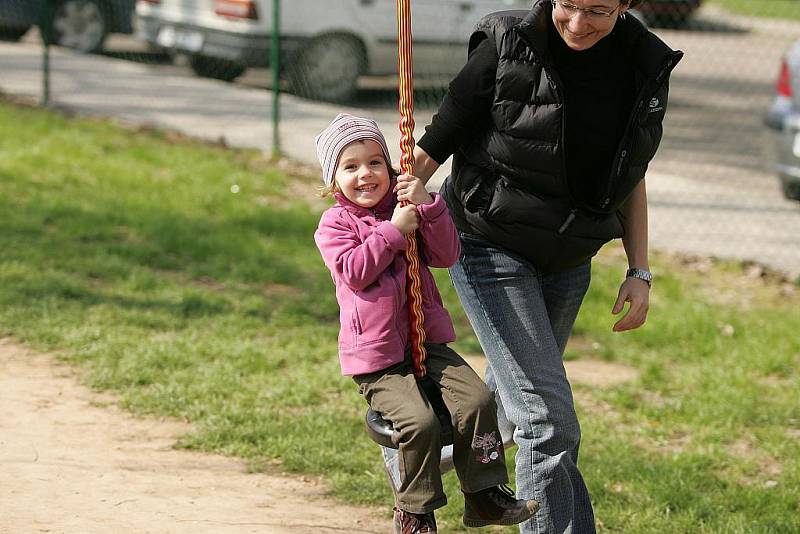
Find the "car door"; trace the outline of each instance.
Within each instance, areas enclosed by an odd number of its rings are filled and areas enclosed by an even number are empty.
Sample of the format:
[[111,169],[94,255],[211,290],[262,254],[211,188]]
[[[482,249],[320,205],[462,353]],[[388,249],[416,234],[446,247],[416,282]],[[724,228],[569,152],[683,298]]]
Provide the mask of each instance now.
[[412,0],[414,49],[416,73],[425,78],[443,78],[450,79],[463,66],[467,58],[467,44],[475,22],[481,17],[476,15],[476,0]]
[[[438,73],[453,74],[455,64],[464,63],[452,57],[455,53],[466,58],[465,44],[469,34],[464,32],[466,10],[463,5],[473,0],[411,0],[414,63],[415,75],[426,77]],[[357,17],[365,37],[371,41],[370,66],[370,74],[391,74],[397,72],[397,0],[354,0],[359,6]]]
[[[488,13],[513,7],[526,7],[529,0],[411,0],[414,65],[415,75],[424,78],[451,78],[467,60],[467,43],[476,22]],[[391,74],[397,71],[397,51],[396,0],[350,0],[358,5],[354,11],[363,34],[370,42],[370,74]]]
[[[529,9],[532,0],[417,0],[417,9],[422,11],[419,21],[415,18],[414,24],[422,35],[419,39],[426,66],[436,64],[438,60],[441,71],[447,73],[448,79],[458,72],[467,60],[467,44],[476,24],[485,16],[493,12],[511,9]],[[430,42],[435,45],[430,49],[426,46],[427,38],[435,36]],[[441,17],[443,11],[447,18]]]

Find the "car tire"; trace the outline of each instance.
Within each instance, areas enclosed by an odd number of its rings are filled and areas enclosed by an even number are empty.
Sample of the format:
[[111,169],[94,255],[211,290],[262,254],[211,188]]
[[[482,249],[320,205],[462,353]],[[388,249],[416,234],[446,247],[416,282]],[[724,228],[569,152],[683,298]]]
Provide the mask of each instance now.
[[783,181],[782,186],[783,192],[786,198],[790,200],[800,201],[800,182],[795,182]]
[[108,33],[108,14],[99,0],[61,0],[55,4],[50,18],[51,42],[57,45],[88,53],[101,51]]
[[30,27],[0,27],[0,40],[11,41],[15,42],[20,40],[28,31]]
[[665,14],[651,14],[644,17],[646,22],[648,25],[656,28],[671,29],[680,29],[684,28],[688,25],[691,14],[691,11],[677,11]]
[[230,82],[242,75],[246,71],[246,67],[233,61],[199,55],[193,55],[190,59],[189,64],[194,73],[199,76],[209,78]]
[[340,103],[352,100],[356,93],[358,79],[365,72],[366,58],[363,46],[357,39],[343,35],[328,35],[315,38],[308,42],[298,54],[288,68],[289,79],[294,93],[302,97],[331,102]]

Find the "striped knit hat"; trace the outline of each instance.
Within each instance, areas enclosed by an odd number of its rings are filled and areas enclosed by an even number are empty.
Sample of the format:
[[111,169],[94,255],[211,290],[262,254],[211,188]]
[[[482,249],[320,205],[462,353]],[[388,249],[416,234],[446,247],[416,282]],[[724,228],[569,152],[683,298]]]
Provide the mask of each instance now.
[[317,154],[322,170],[323,182],[329,187],[333,182],[339,157],[344,148],[351,143],[358,140],[373,140],[380,145],[385,156],[387,167],[391,167],[391,159],[386,141],[375,121],[342,113],[335,118],[322,133],[315,138]]

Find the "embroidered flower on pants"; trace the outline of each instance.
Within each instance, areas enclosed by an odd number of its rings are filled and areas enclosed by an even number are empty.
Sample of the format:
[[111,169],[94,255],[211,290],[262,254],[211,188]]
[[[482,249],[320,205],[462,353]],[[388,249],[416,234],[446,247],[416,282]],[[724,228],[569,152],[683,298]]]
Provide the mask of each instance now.
[[476,457],[478,461],[485,464],[497,459],[500,457],[500,451],[499,449],[500,443],[496,436],[496,432],[492,432],[475,437],[471,447],[479,453]]

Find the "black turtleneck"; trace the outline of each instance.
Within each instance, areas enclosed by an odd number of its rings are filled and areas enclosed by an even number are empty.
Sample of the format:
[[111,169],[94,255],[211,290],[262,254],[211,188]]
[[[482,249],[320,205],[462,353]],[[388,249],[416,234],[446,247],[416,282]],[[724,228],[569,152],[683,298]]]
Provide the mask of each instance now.
[[[635,97],[633,72],[628,59],[629,55],[613,32],[588,50],[576,52],[567,46],[553,25],[548,24],[548,43],[553,64],[564,92],[566,116],[566,171],[574,193],[580,200],[589,200],[597,196],[596,183],[609,173]],[[486,38],[471,52],[466,66],[452,81],[440,107],[418,144],[436,161],[441,163],[473,138],[477,129],[481,129],[490,118],[498,60],[494,43]]]
[[627,51],[622,49],[614,33],[602,39],[592,47],[583,51],[576,51],[569,48],[551,23],[548,27],[548,41],[554,67],[560,79],[564,93],[566,117],[566,152],[567,174],[578,197],[587,200],[595,199],[598,192],[594,189],[599,178],[608,176],[629,117],[634,98],[633,72],[629,64]]

